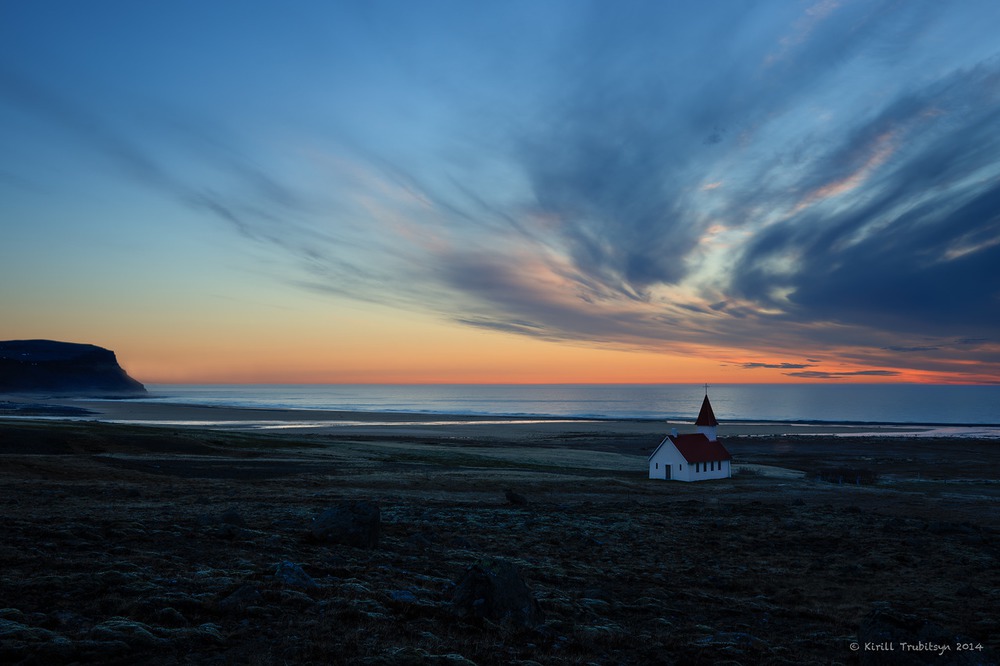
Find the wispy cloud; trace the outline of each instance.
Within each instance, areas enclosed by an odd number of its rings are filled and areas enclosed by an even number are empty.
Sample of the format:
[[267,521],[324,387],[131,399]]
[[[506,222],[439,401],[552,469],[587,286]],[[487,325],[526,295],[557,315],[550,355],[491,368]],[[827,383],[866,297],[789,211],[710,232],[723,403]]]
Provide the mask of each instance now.
[[197,136],[186,133],[187,146],[196,152],[195,159],[225,172],[232,186],[229,192],[221,192],[188,180],[166,160],[119,128],[122,123],[93,111],[83,101],[70,98],[48,89],[43,85],[0,66],[0,100],[47,123],[66,135],[68,140],[84,147],[128,179],[195,210],[207,213],[251,239],[281,244],[283,237],[272,232],[285,222],[290,213],[301,206],[292,192],[258,168],[224,153],[216,141],[191,140]]
[[803,44],[822,22],[828,18],[841,4],[838,0],[821,0],[807,8],[802,16],[794,22],[793,29],[779,40],[777,48],[766,56],[764,60],[765,66],[769,66],[787,57],[794,48]]
[[786,373],[789,376],[807,379],[819,379],[823,380],[838,379],[843,379],[857,377],[890,377],[899,376],[901,373],[897,371],[883,370],[863,370],[859,371],[846,371],[842,372],[826,371],[805,371]]
[[811,367],[815,364],[803,363],[797,363],[785,362],[777,363],[755,362],[746,362],[741,364],[741,367],[745,369],[757,369],[761,368],[770,369],[799,369]]

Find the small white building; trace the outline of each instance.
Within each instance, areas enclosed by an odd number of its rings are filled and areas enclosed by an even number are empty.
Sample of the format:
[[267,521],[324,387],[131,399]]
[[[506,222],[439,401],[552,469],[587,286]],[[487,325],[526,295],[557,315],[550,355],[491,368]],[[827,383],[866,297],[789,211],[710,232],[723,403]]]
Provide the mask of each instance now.
[[676,430],[665,437],[649,457],[649,478],[680,481],[698,481],[731,477],[731,455],[717,438],[716,431],[718,424],[706,392],[702,406],[695,424],[699,432],[688,434],[677,434]]

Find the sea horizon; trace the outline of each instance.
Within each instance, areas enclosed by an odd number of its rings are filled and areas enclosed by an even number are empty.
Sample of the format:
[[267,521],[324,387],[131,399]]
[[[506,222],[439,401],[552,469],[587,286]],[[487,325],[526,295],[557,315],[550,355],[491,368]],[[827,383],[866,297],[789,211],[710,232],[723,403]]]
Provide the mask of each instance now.
[[[706,392],[703,384],[147,384],[148,396],[133,399],[144,402],[245,408],[441,414],[478,416],[688,421],[696,415]],[[972,426],[1000,426],[1000,385],[965,384],[833,384],[805,383],[801,384],[709,384],[708,392],[718,420],[734,422]]]

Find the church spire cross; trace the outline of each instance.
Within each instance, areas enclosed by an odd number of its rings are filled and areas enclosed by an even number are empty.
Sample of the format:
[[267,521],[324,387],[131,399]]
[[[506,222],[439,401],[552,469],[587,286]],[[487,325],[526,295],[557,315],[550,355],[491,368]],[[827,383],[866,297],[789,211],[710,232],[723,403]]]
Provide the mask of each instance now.
[[694,425],[702,426],[716,427],[718,423],[713,410],[709,399],[707,395],[707,387],[706,389],[706,393],[697,419]]

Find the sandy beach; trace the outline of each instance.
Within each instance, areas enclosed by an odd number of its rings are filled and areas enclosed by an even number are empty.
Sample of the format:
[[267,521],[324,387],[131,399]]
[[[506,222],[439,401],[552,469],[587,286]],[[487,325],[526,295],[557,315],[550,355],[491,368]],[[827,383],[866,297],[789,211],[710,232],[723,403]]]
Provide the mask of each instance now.
[[[740,664],[877,663],[855,644],[933,640],[949,644],[952,659],[961,645],[981,646],[962,655],[979,661],[906,661],[910,663],[993,663],[1000,639],[994,616],[1000,597],[999,447],[994,439],[823,436],[823,426],[730,425],[719,428],[736,463],[734,478],[693,485],[646,479],[645,458],[671,424],[637,421],[518,420],[458,416],[229,409],[130,402],[71,402],[95,413],[74,421],[0,419],[0,506],[5,526],[0,583],[0,659],[6,663],[403,664]],[[491,569],[517,578],[505,582],[538,611],[522,618],[473,611],[461,604],[471,573]],[[364,547],[323,540],[312,526],[327,512],[359,503],[379,508],[378,543]],[[245,426],[271,422],[304,426],[262,429]]]

